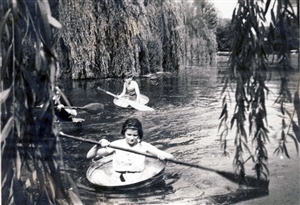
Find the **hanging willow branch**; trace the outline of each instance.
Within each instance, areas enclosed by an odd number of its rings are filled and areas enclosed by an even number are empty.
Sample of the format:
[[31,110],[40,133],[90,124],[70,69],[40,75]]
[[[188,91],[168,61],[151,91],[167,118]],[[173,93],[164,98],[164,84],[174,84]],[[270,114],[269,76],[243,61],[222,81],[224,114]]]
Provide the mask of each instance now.
[[[63,166],[63,162],[60,157],[62,156],[59,139],[55,133],[57,130],[54,123],[54,117],[53,104],[51,99],[55,82],[54,76],[57,64],[54,50],[52,50],[52,29],[61,27],[60,23],[51,16],[50,7],[47,0],[5,0],[1,3],[0,13],[2,18],[0,23],[1,67],[0,81],[1,121],[1,177],[2,185],[1,194],[2,204],[75,204],[73,199],[69,197],[67,191],[69,182],[67,182],[61,172]],[[43,109],[37,112],[35,107],[40,104],[44,104]],[[81,204],[80,200],[76,200],[76,204]]]
[[[239,0],[237,5],[233,13],[233,17],[231,23],[231,31],[234,36],[229,59],[229,73],[225,78],[225,84],[222,93],[224,96],[222,113],[220,117],[221,122],[219,128],[221,132],[222,147],[226,155],[228,127],[227,117],[229,116],[227,108],[226,92],[230,81],[235,85],[235,109],[229,126],[236,131],[235,141],[236,152],[234,158],[234,164],[236,172],[242,179],[246,171],[244,165],[250,157],[254,163],[254,168],[258,179],[266,179],[269,174],[267,163],[268,157],[268,153],[265,146],[269,139],[269,133],[267,121],[266,97],[269,92],[266,82],[271,75],[271,68],[277,70],[281,75],[281,87],[278,100],[281,104],[283,116],[287,112],[284,106],[284,102],[291,102],[292,98],[288,86],[289,74],[294,71],[290,63],[290,56],[291,44],[288,43],[289,36],[288,29],[292,25],[298,25],[297,32],[299,29],[299,22],[295,19],[296,15],[293,10],[290,1],[276,1],[276,4],[271,5],[271,0],[265,1],[255,1]],[[296,138],[292,133],[286,132],[286,123],[283,118],[282,125],[282,135],[279,147],[275,152],[283,152],[289,158],[288,151],[286,147],[286,137],[289,136],[295,141],[295,145],[298,151],[298,146]],[[297,123],[293,120],[293,116],[289,113],[295,134],[298,138],[299,122]],[[299,91],[296,91],[294,99],[295,103],[295,113],[300,114],[297,104],[299,101]],[[270,9],[272,16],[272,20],[268,28],[266,15]],[[270,62],[268,58],[276,53],[277,58],[277,62]],[[253,153],[248,146],[248,142],[252,142],[255,146]],[[246,160],[242,157],[246,155],[251,156]],[[269,38],[266,42],[266,37]]]

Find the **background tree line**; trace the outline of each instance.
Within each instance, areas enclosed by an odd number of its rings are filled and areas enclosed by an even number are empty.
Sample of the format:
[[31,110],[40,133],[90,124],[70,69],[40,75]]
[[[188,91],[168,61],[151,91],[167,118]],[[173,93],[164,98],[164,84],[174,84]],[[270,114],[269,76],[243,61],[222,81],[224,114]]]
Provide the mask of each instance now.
[[[231,19],[219,19],[218,24],[216,28],[216,34],[218,47],[218,51],[229,51],[233,42],[233,33],[231,30]],[[272,54],[272,51],[278,52],[282,44],[280,33],[278,29],[274,29],[274,27],[268,25],[264,28],[266,29],[264,41],[265,41],[267,47],[270,47],[265,51],[269,54]],[[297,50],[299,47],[299,26],[296,21],[292,21],[289,19],[285,19],[283,23],[286,30],[288,47],[292,50]]]
[[58,56],[61,66],[60,70],[57,74],[62,78],[83,79],[105,77],[119,77],[127,70],[131,70],[137,75],[142,75],[152,73],[159,71],[177,71],[181,65],[201,65],[212,62],[217,50],[217,46],[215,34],[215,30],[217,19],[216,12],[210,3],[202,0],[193,2],[165,0],[146,1],[131,1],[127,0],[113,1],[106,0],[100,1],[89,0],[85,1],[77,1],[67,0],[65,1],[59,1],[56,6],[57,10],[57,19],[62,23],[63,27],[55,36]]

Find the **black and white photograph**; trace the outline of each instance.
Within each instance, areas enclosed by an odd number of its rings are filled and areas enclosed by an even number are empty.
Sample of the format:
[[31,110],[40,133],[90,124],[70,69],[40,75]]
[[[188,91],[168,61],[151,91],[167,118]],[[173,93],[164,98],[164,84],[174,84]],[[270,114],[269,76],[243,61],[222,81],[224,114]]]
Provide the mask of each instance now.
[[295,0],[0,0],[0,68],[1,205],[239,205],[300,205],[300,163],[299,154],[300,134],[299,1]]

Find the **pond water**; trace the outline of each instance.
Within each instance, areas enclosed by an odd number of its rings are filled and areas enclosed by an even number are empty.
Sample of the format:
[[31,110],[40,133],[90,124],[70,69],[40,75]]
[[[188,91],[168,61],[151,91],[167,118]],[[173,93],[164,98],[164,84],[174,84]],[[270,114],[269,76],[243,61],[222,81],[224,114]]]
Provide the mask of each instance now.
[[[113,97],[95,89],[99,87],[116,94],[122,91],[122,79],[107,79],[84,81],[74,81],[60,85],[73,104],[77,106],[83,106],[89,103],[98,102],[105,105],[103,112],[93,115],[79,110],[80,117],[85,118],[82,130],[71,134],[88,139],[99,140],[104,137],[111,141],[119,138],[122,124],[129,117],[137,117],[142,122],[144,131],[144,140],[163,150],[173,154],[177,160],[200,165],[206,167],[223,171],[233,172],[232,161],[235,150],[233,140],[229,140],[230,157],[223,157],[220,142],[218,130],[222,99],[220,95],[222,88],[222,70],[225,65],[222,61],[213,66],[199,67],[187,67],[174,74],[162,73],[155,78],[137,78],[136,80],[140,86],[141,93],[151,98],[148,105],[156,110],[152,112],[143,112],[132,109],[117,108],[113,103]],[[173,163],[168,163],[165,172],[165,180],[153,187],[132,192],[128,191],[107,193],[96,191],[88,182],[85,174],[92,161],[85,160],[86,154],[92,145],[84,142],[62,138],[65,154],[65,159],[70,174],[77,184],[81,199],[84,204],[218,204],[228,204],[245,200],[250,197],[259,197],[259,195],[245,195],[241,196],[238,185],[221,176],[216,173]],[[279,108],[274,102],[279,88],[279,80],[275,78],[267,83],[271,90],[267,103],[270,108],[267,116],[275,117],[280,115]],[[280,119],[274,121],[274,117],[269,123],[271,131],[276,132],[276,127],[280,127]],[[296,82],[292,80],[291,87],[295,91]]]

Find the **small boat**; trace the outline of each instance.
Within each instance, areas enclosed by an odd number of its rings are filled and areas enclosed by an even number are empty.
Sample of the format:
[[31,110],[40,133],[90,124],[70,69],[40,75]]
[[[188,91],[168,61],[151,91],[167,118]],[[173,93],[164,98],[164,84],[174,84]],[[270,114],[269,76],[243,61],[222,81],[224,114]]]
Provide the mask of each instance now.
[[149,187],[160,182],[164,179],[164,174],[166,162],[161,161],[157,159],[146,158],[145,165],[146,169],[142,172],[130,173],[123,173],[125,174],[118,173],[112,170],[112,155],[102,158],[91,165],[87,171],[86,176],[89,182],[98,190],[116,190],[120,191],[129,190],[135,190],[141,188]]
[[[128,103],[121,99],[115,98],[113,101],[114,104],[120,107],[125,108],[127,108],[131,106]],[[146,96],[141,94],[140,100],[139,104],[140,102],[141,104],[145,105],[149,102],[149,98]],[[125,99],[129,99],[129,96],[127,95],[124,96]]]

